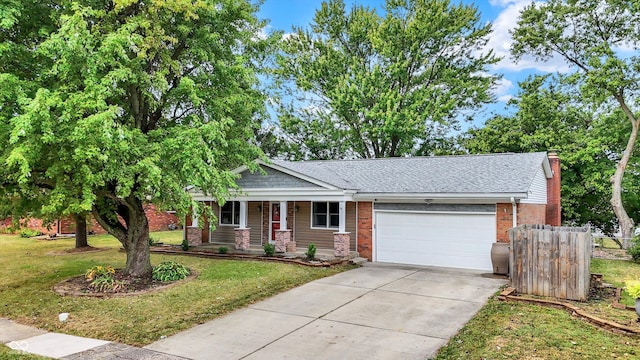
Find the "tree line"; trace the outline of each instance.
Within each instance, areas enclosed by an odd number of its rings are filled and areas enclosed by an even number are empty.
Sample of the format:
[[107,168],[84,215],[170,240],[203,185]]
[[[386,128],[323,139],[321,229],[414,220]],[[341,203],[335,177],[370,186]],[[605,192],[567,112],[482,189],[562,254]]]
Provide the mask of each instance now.
[[184,191],[190,185],[223,201],[236,185],[232,169],[258,158],[315,159],[370,158],[472,153],[558,150],[562,161],[563,219],[580,224],[589,222],[612,234],[619,227],[624,237],[632,234],[637,217],[637,157],[634,152],[638,129],[639,86],[640,2],[636,0],[554,0],[525,7],[513,32],[513,62],[530,55],[542,61],[557,56],[571,66],[571,72],[533,76],[520,84],[521,91],[510,104],[516,112],[492,117],[482,126],[460,133],[463,124],[473,119],[478,108],[496,101],[492,91],[501,75],[491,70],[500,59],[486,45],[492,34],[492,25],[481,21],[477,6],[441,0],[388,0],[378,9],[357,5],[347,8],[342,0],[323,2],[310,25],[285,34],[279,30],[263,36],[267,20],[257,18],[258,4],[244,0],[77,0],[11,0],[0,4],[0,174],[0,216],[55,218],[72,214],[80,219],[90,213],[127,251],[127,271],[136,277],[149,275],[148,225],[142,207],[147,201],[180,214],[209,212]]

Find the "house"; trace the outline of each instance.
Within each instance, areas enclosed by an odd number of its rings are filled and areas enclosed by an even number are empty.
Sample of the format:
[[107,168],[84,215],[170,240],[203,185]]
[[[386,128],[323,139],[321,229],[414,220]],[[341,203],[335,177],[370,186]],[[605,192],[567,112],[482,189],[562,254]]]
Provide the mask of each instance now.
[[198,228],[198,219],[186,223],[185,236],[191,244],[211,243],[234,244],[238,250],[273,242],[279,252],[291,251],[313,243],[320,249],[334,249],[336,256],[346,256],[353,250],[370,261],[491,270],[490,252],[493,242],[508,242],[507,229],[522,224],[541,224],[560,225],[560,161],[555,153],[516,153],[480,155],[293,162],[274,160],[269,163],[258,162],[263,171],[251,173],[245,166],[236,169],[240,190],[221,207],[210,197],[192,190],[194,198],[212,207],[217,219],[214,228],[207,223]]
[[[76,225],[74,218],[70,216],[60,218],[52,223],[48,223],[38,218],[30,218],[20,219],[20,223],[22,227],[38,231],[44,234],[56,235],[65,235],[74,234]],[[180,224],[180,220],[174,211],[159,211],[154,204],[144,204],[145,214],[148,220],[150,232],[160,231],[164,231],[177,228]],[[93,216],[87,215],[87,232],[98,235],[107,233],[107,231],[100,226]],[[4,219],[0,219],[0,231],[3,228],[9,228],[13,225],[11,217]]]

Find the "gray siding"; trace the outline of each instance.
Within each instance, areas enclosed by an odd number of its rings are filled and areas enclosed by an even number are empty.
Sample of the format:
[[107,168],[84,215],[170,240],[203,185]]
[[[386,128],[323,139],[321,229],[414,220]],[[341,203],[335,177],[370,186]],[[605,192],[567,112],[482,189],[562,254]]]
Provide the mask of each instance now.
[[[334,233],[338,229],[311,229],[311,202],[295,202],[295,206],[298,207],[298,211],[294,213],[294,236],[298,250],[306,249],[310,243],[314,243],[318,248],[325,249],[333,249]],[[355,203],[349,201],[346,205],[346,231],[351,233],[350,247],[352,251],[356,251],[356,208]]]
[[437,204],[415,203],[374,203],[374,210],[386,210],[409,211],[436,211],[459,212],[480,212],[495,213],[496,208],[495,204]]
[[529,189],[528,194],[528,198],[521,200],[521,203],[538,204],[547,204],[547,179],[541,166],[538,171],[534,177]]
[[304,180],[267,167],[262,167],[266,174],[259,172],[252,173],[247,170],[241,173],[241,178],[235,182],[243,189],[268,188],[318,188],[319,186]]
[[234,229],[238,226],[224,225],[220,225],[219,221],[220,213],[220,208],[217,203],[213,203],[212,206],[213,211],[217,218],[214,224],[215,228],[211,233],[210,237],[212,243],[226,243],[235,244],[235,234]]
[[262,202],[248,202],[248,212],[247,225],[250,229],[250,244],[253,246],[261,246],[262,217],[262,213],[258,210],[258,206],[262,206]]

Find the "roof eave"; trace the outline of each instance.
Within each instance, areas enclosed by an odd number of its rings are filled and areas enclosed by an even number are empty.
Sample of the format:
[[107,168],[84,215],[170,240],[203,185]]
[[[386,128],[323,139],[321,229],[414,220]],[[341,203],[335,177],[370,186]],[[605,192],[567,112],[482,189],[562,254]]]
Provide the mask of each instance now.
[[416,199],[435,200],[488,200],[503,201],[513,198],[517,200],[526,199],[529,195],[525,192],[510,192],[508,193],[358,193],[353,196],[354,200],[364,200],[375,201],[382,200],[386,201],[391,200],[412,200]]

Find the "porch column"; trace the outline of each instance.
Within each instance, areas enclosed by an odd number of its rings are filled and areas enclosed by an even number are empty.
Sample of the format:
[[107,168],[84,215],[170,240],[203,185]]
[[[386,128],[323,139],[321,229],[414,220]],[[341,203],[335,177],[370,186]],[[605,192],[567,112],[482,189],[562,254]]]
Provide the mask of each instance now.
[[202,245],[202,231],[198,225],[198,214],[194,208],[192,211],[192,222],[191,226],[187,227],[185,232],[186,240],[190,246],[197,246]]
[[339,233],[345,233],[346,231],[346,202],[344,201],[340,201],[339,204]]
[[194,227],[198,227],[198,214],[195,210],[195,208],[192,208],[192,226]]
[[248,208],[247,205],[247,201],[239,201],[240,205],[239,216],[240,216],[239,221],[239,228],[242,229],[246,229],[247,227],[247,212]]
[[287,228],[287,201],[280,201],[280,229],[282,230],[286,230]]
[[346,232],[346,201],[339,201],[339,231],[334,233],[334,255],[337,257],[349,257],[350,253],[350,233]]
[[287,201],[280,201],[280,229],[275,231],[275,237],[276,235],[275,244],[276,252],[283,253],[287,251],[287,247],[291,248],[290,247],[291,237],[291,230],[287,230],[287,215],[288,211],[287,206]]

